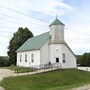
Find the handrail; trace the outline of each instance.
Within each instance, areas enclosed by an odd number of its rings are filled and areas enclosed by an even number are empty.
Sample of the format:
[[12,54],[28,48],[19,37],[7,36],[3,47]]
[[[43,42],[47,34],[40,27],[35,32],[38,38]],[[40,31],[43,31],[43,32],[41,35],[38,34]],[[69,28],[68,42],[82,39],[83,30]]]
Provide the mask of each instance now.
[[50,65],[48,64],[35,65],[34,64],[33,68],[43,69],[56,68],[61,68],[61,63],[51,63]]
[[[27,76],[29,72],[29,68],[30,70],[31,68],[34,73],[36,71],[37,74],[40,69],[42,70],[40,71],[46,72],[44,71],[49,71],[58,69],[62,69],[61,64],[62,63],[53,63],[49,64],[50,63],[47,64],[35,65],[31,67],[32,66],[28,67],[24,67],[27,68]],[[18,73],[18,68],[14,71],[16,71],[18,77],[19,71]]]

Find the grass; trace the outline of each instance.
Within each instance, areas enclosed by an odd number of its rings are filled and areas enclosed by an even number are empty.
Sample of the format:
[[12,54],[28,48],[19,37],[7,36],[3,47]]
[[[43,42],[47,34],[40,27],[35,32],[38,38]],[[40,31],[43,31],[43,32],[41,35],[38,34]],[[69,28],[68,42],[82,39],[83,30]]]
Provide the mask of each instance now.
[[10,66],[8,67],[0,67],[0,69],[9,69],[15,71],[17,73],[18,72],[19,73],[32,72],[34,70],[30,68],[20,67],[14,66]]
[[89,83],[90,83],[90,72],[83,71],[75,69],[68,69],[66,70],[58,70],[45,73],[44,73],[33,75],[22,76],[14,77],[5,78],[2,82],[1,85],[7,90],[65,90],[70,88],[75,87]]

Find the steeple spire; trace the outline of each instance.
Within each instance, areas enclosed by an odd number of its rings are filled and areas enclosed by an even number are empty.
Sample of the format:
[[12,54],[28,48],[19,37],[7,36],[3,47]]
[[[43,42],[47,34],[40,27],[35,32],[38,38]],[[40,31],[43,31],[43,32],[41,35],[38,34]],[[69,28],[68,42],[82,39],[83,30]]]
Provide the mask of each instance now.
[[57,13],[56,15],[56,20],[57,18]]
[[53,25],[61,25],[65,26],[62,22],[57,19],[57,15],[56,14],[56,18],[49,26],[49,27]]

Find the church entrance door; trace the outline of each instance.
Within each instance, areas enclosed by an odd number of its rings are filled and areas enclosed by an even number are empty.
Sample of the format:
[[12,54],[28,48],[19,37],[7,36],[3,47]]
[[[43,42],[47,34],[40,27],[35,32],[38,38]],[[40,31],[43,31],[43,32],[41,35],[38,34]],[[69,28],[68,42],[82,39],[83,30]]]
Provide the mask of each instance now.
[[56,63],[59,63],[59,58],[56,58]]

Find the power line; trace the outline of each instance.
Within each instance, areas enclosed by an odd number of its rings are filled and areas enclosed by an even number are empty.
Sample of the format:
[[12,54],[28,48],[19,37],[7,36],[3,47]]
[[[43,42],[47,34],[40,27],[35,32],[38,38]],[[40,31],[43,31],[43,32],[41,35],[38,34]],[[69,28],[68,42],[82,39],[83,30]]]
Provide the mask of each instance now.
[[[0,29],[5,29],[5,28],[8,29],[14,29],[16,28],[5,26],[0,26]],[[0,31],[1,31],[2,30],[0,30]]]
[[32,16],[24,13],[10,8],[0,5],[0,7],[13,12],[18,13],[22,15],[24,15],[38,20],[42,21],[46,23],[48,23],[48,22],[39,18],[35,17]]
[[[24,24],[19,22],[8,20],[8,19],[0,18],[2,20],[14,23],[19,24]],[[40,26],[34,26],[34,28],[36,27],[37,30],[37,27],[40,27]],[[32,25],[28,25],[31,27],[33,27]],[[44,28],[46,29],[47,28],[43,27]],[[41,28],[39,28],[39,29],[40,29]],[[44,30],[45,29],[43,29],[43,30]]]
[[[80,32],[73,30],[72,30],[68,28],[64,28],[70,31],[78,33],[83,35],[88,36],[90,37],[90,35],[85,33]],[[18,24],[22,24],[22,23],[9,20],[2,18],[0,18],[2,20],[8,21],[14,23]],[[45,30],[47,28],[46,26]],[[31,25],[30,24],[30,26],[31,26]],[[41,26],[41,25],[40,24],[40,26]],[[34,25],[34,27],[35,27],[35,26]]]
[[[17,13],[30,17],[44,22],[49,23],[47,21],[34,17],[29,15],[22,12],[17,11],[13,9],[0,5],[0,7],[11,11]],[[67,28],[65,29],[78,33],[88,36],[90,36],[89,34],[87,34],[73,30],[71,30]],[[25,21],[31,23],[28,21],[24,20],[14,17],[7,15],[3,14],[3,15],[14,18],[20,20]],[[22,24],[18,22],[17,22],[4,19],[2,20],[4,20],[15,23],[17,23]],[[39,26],[46,27],[42,25],[41,25]],[[33,23],[31,24],[35,24],[37,23]],[[2,19],[1,17],[0,19]],[[38,23],[37,25],[39,25]]]
[[73,30],[72,30],[68,28],[64,28],[70,31],[78,33],[83,35],[88,36],[90,37],[90,35],[85,33],[80,32]]
[[2,20],[7,21],[18,24],[23,24],[21,23],[17,22],[6,19],[2,18],[0,18]]
[[10,15],[3,14],[1,15],[5,16],[16,19],[22,21],[32,24],[37,25],[39,25],[43,27],[48,28],[46,26],[39,24],[35,23],[25,20],[18,18],[10,16]]

